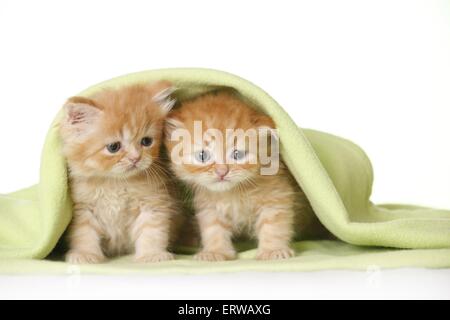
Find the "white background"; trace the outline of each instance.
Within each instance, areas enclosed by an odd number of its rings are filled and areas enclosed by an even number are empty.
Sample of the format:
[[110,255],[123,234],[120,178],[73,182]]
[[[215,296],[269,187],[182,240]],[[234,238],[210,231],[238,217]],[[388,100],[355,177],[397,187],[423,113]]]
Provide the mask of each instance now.
[[[98,82],[127,73],[163,67],[205,67],[229,71],[256,83],[277,99],[301,126],[327,131],[349,138],[362,146],[373,161],[376,179],[373,198],[374,202],[402,202],[446,208],[450,206],[450,1],[274,1],[201,1],[197,0],[123,1],[49,1],[0,0],[0,7],[0,154],[0,193],[6,193],[35,183],[38,179],[41,146],[50,122],[66,98]],[[297,289],[288,289],[288,293],[298,298]],[[257,291],[248,288],[248,298]],[[196,286],[193,277],[190,285]]]

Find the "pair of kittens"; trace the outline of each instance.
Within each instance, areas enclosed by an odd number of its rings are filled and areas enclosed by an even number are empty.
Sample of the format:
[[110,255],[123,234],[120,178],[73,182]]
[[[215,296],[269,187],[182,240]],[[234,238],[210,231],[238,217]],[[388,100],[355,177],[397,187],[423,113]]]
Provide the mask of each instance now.
[[[184,102],[174,109],[175,101],[171,96],[174,90],[169,82],[162,81],[152,84],[141,84],[102,91],[91,97],[72,97],[64,106],[64,116],[60,124],[60,132],[63,143],[63,153],[68,162],[71,193],[74,205],[73,219],[68,231],[69,247],[66,260],[73,264],[100,263],[110,257],[133,253],[136,261],[144,263],[171,260],[175,257],[169,250],[178,238],[188,238],[194,229],[199,231],[202,249],[194,258],[205,261],[223,261],[237,258],[232,240],[240,235],[258,239],[258,259],[265,260],[290,258],[295,254],[289,245],[295,234],[321,234],[324,230],[314,214],[306,198],[282,162],[277,173],[270,175],[261,175],[262,164],[254,150],[249,150],[243,137],[233,137],[234,141],[228,149],[205,140],[199,143],[191,140],[191,151],[184,155],[193,161],[179,161],[175,157],[177,142],[171,138],[176,130],[183,130],[194,135],[195,123],[200,121],[203,130],[216,129],[228,138],[227,129],[250,129],[269,128],[272,133],[276,126],[271,118],[257,111],[229,92],[209,93]],[[192,204],[195,211],[195,228],[190,227],[194,218],[183,213],[184,208],[177,181],[184,181],[193,194]],[[220,157],[232,157],[234,162],[221,161]],[[167,151],[168,159],[163,156],[163,148]]]

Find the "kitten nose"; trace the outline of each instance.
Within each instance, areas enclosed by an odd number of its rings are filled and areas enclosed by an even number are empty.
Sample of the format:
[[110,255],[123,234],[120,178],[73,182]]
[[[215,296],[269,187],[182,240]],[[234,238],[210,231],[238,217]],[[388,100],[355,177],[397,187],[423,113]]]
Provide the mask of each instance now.
[[215,168],[215,172],[222,180],[229,172],[229,167],[226,165],[216,165]]
[[141,156],[136,156],[138,157],[129,158],[130,162],[135,165],[136,164],[141,160]]

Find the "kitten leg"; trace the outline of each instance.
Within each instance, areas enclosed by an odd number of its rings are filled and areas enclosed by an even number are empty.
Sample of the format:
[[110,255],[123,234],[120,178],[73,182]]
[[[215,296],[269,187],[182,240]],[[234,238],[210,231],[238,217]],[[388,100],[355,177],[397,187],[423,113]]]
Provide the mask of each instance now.
[[256,225],[256,229],[259,243],[257,257],[260,260],[273,260],[286,259],[294,256],[294,252],[290,247],[290,242],[293,236],[293,222],[294,214],[292,210],[275,208],[262,208],[260,212]]
[[135,261],[141,263],[160,262],[174,259],[174,255],[168,251],[168,248],[170,240],[170,229],[172,212],[168,212],[163,210],[148,210],[142,211],[136,220],[132,228],[132,236],[135,240]]
[[70,249],[66,256],[66,262],[73,264],[91,264],[100,263],[106,260],[106,259],[102,250],[101,245],[100,229],[91,211],[84,209],[75,209],[73,220],[70,227],[69,236],[69,243]]
[[209,210],[202,210],[197,215],[201,236],[203,249],[195,257],[196,260],[205,261],[219,261],[232,260],[236,258],[236,253],[233,247],[231,226],[225,219],[218,217],[215,211]]

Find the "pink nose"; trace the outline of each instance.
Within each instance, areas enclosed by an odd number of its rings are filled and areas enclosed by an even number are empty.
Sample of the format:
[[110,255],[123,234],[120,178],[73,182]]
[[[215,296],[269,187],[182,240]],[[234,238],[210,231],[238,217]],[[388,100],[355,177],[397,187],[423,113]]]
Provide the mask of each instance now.
[[136,164],[141,160],[141,157],[137,157],[135,158],[131,158],[129,159],[131,163],[135,165]]
[[229,173],[229,169],[227,165],[218,165],[216,166],[215,167],[215,173],[220,177],[218,178],[222,179]]

